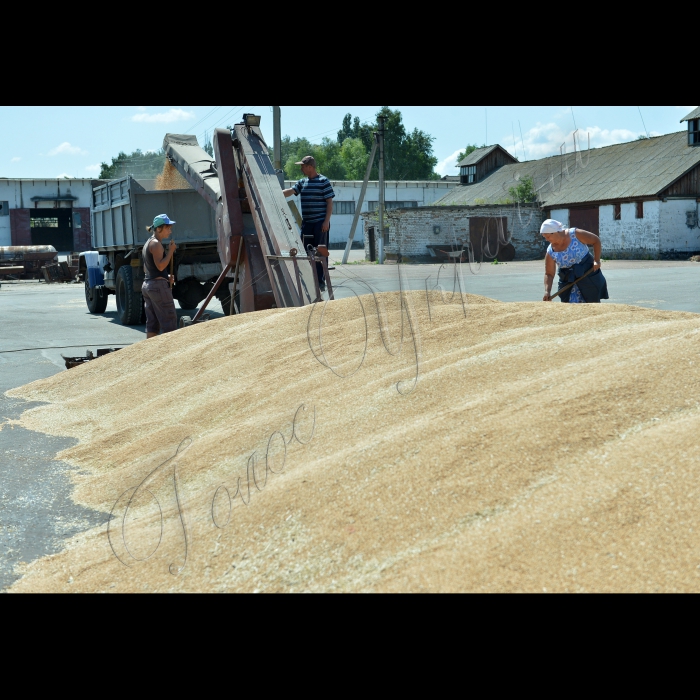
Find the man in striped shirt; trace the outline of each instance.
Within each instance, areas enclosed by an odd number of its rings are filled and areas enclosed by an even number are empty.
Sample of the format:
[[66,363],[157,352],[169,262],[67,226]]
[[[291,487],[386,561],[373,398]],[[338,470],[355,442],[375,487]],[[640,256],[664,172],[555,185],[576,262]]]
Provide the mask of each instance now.
[[[314,248],[320,248],[319,253],[327,255],[330,225],[333,205],[334,191],[328,178],[318,173],[316,169],[316,162],[313,156],[307,156],[295,165],[300,165],[305,178],[301,179],[291,188],[283,191],[284,196],[300,195],[303,221],[301,235],[305,247],[312,240]],[[321,291],[325,291],[326,287],[322,263],[316,263]]]

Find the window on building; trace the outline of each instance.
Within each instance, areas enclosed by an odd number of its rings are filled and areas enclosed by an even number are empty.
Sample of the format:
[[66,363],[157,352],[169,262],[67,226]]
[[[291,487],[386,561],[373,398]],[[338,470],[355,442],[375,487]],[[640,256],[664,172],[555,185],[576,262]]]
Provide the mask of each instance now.
[[471,166],[465,166],[460,169],[461,184],[472,184],[476,182],[476,165]]
[[73,218],[74,228],[82,228],[82,224],[81,213],[79,212],[73,212]]
[[[385,206],[386,210],[390,210],[402,208],[418,208],[418,201],[386,201]],[[378,211],[378,201],[369,201],[368,204],[370,212],[374,212]]]
[[30,217],[30,228],[59,228],[59,221],[57,217],[41,216],[43,217]]
[[696,146],[700,145],[700,119],[696,119],[688,121],[688,144],[691,146]]
[[333,201],[333,215],[352,215],[355,213],[356,205],[355,201]]
[[614,204],[614,213],[613,217],[615,221],[620,221],[621,219],[621,204],[617,203],[619,204]]
[[9,214],[9,202],[7,201],[0,201],[0,216],[8,216]]
[[644,218],[644,213],[643,202],[636,202],[636,219],[640,219]]

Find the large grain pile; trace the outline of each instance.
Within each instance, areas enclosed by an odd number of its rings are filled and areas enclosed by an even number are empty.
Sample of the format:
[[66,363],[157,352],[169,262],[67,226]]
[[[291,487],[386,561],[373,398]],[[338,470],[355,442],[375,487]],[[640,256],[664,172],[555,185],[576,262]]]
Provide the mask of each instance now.
[[190,185],[171,163],[166,159],[161,173],[156,176],[155,190],[168,190],[191,189]]
[[24,413],[22,425],[51,434],[75,436],[80,442],[59,456],[74,465],[75,501],[114,516],[109,524],[73,537],[65,550],[27,566],[14,591],[685,591],[700,590],[700,463],[697,446],[700,429],[700,316],[617,305],[505,304],[477,297],[460,298],[408,293],[402,313],[398,294],[381,295],[379,314],[373,297],[363,297],[366,324],[357,297],[328,304],[319,335],[320,307],[272,311],[216,320],[143,342],[80,367],[9,392],[13,396],[51,403]]

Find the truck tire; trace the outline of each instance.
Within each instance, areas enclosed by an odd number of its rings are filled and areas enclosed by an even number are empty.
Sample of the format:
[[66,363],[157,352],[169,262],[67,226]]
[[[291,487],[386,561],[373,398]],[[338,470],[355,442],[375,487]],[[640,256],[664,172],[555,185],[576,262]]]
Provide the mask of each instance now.
[[138,325],[141,321],[142,316],[143,300],[141,293],[133,291],[133,280],[132,271],[130,265],[123,265],[118,271],[116,278],[116,290],[115,290],[117,306],[117,311],[120,321],[124,325]]
[[104,286],[97,286],[93,288],[90,287],[89,281],[85,280],[85,291],[86,301],[89,311],[93,314],[103,314],[106,309],[108,301],[108,294]]

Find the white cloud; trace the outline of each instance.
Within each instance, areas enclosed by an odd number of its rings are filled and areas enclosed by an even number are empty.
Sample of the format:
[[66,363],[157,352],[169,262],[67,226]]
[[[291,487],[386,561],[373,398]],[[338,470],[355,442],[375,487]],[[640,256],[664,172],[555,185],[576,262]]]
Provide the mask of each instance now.
[[196,115],[191,112],[187,112],[178,108],[171,108],[168,112],[162,113],[149,114],[145,112],[133,115],[131,120],[135,122],[158,123],[169,123],[178,121],[194,119]]
[[63,142],[58,146],[50,150],[48,153],[49,156],[64,155],[86,155],[88,152],[76,146],[72,146],[69,142]]
[[18,162],[22,159],[19,157],[13,157],[11,160],[11,162],[16,163],[14,162]]
[[62,173],[58,175],[57,174],[56,178],[61,179],[65,178],[72,179],[78,179],[74,177],[76,176],[66,173]]
[[136,108],[137,110],[142,112],[146,111],[146,107],[144,106],[137,106]]
[[90,173],[99,173],[101,169],[101,164],[93,164],[95,165],[90,165],[85,167],[85,170]]
[[[561,145],[566,144],[566,153],[574,153],[573,130],[565,131],[554,122],[543,124],[538,122],[537,125],[523,134],[527,160],[532,160],[559,154]],[[641,133],[632,131],[628,129],[604,129],[597,126],[593,126],[579,129],[577,136],[577,149],[587,150],[588,144],[588,137],[590,133],[590,146],[593,148],[631,141],[637,138]],[[500,144],[510,144],[510,149],[506,145],[507,150],[512,150],[512,135],[505,135]],[[522,143],[517,139],[516,144],[519,158],[522,158]]]
[[441,175],[456,175],[455,169],[458,164],[457,158],[464,149],[459,149],[443,160],[438,163],[435,170]]

